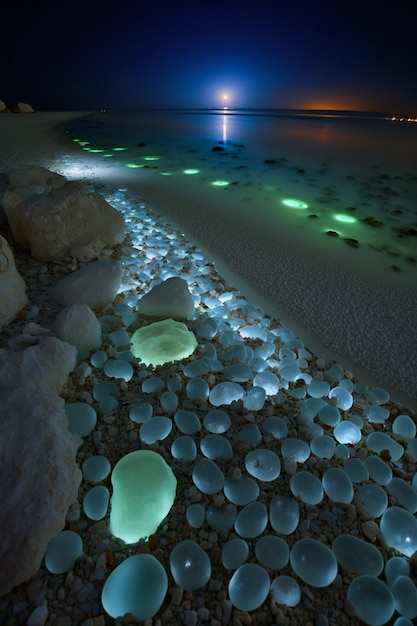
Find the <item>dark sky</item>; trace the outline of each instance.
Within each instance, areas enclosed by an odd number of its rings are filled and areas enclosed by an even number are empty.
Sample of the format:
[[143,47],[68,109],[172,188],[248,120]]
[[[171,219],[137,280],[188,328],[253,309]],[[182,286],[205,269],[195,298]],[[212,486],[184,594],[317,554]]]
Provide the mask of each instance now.
[[[177,0],[88,0],[28,2],[9,2],[2,10],[0,72],[0,98],[10,107],[18,101],[29,102],[36,110],[87,110],[105,108],[192,107],[234,106],[239,107],[313,108],[369,110],[417,115],[417,69],[416,0],[386,2],[370,0],[333,1],[277,0],[196,0],[192,2]],[[222,100],[225,92],[230,99]]]

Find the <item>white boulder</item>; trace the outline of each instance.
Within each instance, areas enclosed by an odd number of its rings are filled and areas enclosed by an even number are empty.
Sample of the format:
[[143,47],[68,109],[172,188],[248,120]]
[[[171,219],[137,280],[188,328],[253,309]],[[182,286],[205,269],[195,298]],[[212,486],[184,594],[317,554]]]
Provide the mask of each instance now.
[[140,299],[137,306],[140,313],[147,316],[169,318],[188,318],[194,310],[194,302],[191,294],[188,289],[188,285],[186,281],[179,277],[171,277],[161,283],[156,285],[146,294]]
[[17,109],[22,113],[34,113],[34,109],[33,108],[30,104],[21,102],[17,102]]
[[99,311],[112,302],[117,294],[120,286],[123,275],[123,267],[121,261],[101,260],[89,264],[78,270],[62,278],[50,292],[53,298],[62,305],[69,306],[76,304],[83,304],[88,306],[95,311]]
[[53,172],[42,166],[35,165],[33,166],[25,166],[11,170],[8,175],[7,186],[1,194],[1,203],[5,209],[12,209],[24,200],[35,194],[43,194],[64,186],[66,182],[65,177],[57,173]]
[[2,327],[15,317],[27,304],[26,285],[24,280],[19,273],[16,268],[13,254],[6,239],[0,235],[0,328]]
[[1,531],[0,552],[0,596],[6,594],[16,585],[27,580],[37,572],[49,542],[65,525],[65,520],[69,507],[76,499],[81,476],[76,460],[76,454],[79,443],[67,429],[67,420],[64,408],[64,401],[58,394],[76,362],[76,351],[74,347],[55,338],[45,338],[36,345],[19,352],[0,352],[0,393],[1,401],[0,424],[1,433],[0,442],[0,527]]
[[7,110],[7,106],[1,99],[0,101],[0,112],[3,112]]
[[57,335],[61,340],[66,341],[75,346],[79,352],[87,352],[101,345],[101,325],[95,314],[90,307],[84,304],[75,304],[62,310],[58,315],[55,321],[54,328]]

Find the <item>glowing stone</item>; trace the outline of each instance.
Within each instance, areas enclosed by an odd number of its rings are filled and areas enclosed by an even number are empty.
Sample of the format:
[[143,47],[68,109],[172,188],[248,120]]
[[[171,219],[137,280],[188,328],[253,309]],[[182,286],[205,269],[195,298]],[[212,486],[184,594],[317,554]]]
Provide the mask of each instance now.
[[309,458],[310,454],[310,448],[306,442],[300,439],[294,438],[286,438],[282,443],[281,448],[281,452],[284,459],[290,458],[299,463],[303,463]]
[[229,405],[234,401],[242,399],[245,393],[243,387],[237,383],[233,382],[223,382],[216,385],[211,391],[209,395],[209,399],[210,403],[214,406]]
[[275,395],[278,393],[280,386],[279,380],[276,375],[271,372],[266,370],[257,374],[254,379],[253,383],[255,386],[262,387],[265,391],[266,395],[271,396]]
[[344,469],[352,481],[353,483],[357,483],[366,482],[369,477],[369,472],[364,462],[356,458],[354,458],[345,460]]
[[395,607],[396,609],[401,615],[411,619],[417,617],[417,590],[415,585],[411,578],[407,576],[399,576],[395,581],[391,589],[394,597]]
[[332,549],[335,554],[337,561],[344,567],[357,574],[377,576],[382,572],[384,565],[384,561],[382,556],[378,549],[370,543],[352,535],[345,534],[341,534],[332,542]]
[[276,577],[272,583],[271,588],[272,595],[276,603],[292,607],[296,606],[300,602],[301,596],[301,590],[297,581],[291,577],[286,575]]
[[369,515],[376,518],[382,515],[386,509],[388,504],[388,497],[386,493],[379,485],[369,484],[365,484],[356,491],[355,495],[364,505],[366,510]]
[[127,382],[132,378],[133,374],[133,368],[131,364],[121,359],[109,359],[104,363],[103,368],[106,375],[111,378],[119,378],[124,380]]
[[111,469],[111,465],[109,460],[105,457],[101,455],[94,455],[85,460],[82,465],[83,478],[92,482],[99,482],[105,479],[109,474]]
[[175,413],[174,420],[176,425],[181,432],[186,435],[191,435],[195,434],[201,430],[201,424],[199,419],[194,412],[182,409]]
[[94,487],[87,492],[83,500],[83,509],[87,517],[95,521],[103,519],[107,512],[110,494],[108,488],[100,485]]
[[258,497],[260,489],[258,483],[250,477],[243,475],[240,479],[227,478],[224,485],[224,492],[229,501],[236,505],[244,506],[250,502],[255,501]]
[[398,461],[402,456],[404,452],[404,448],[400,444],[393,440],[390,436],[385,433],[381,432],[374,432],[369,435],[366,441],[366,445],[368,449],[374,452],[380,453],[387,450],[391,456],[391,460],[394,462]]
[[76,434],[82,437],[89,435],[95,426],[97,421],[97,415],[95,410],[90,404],[80,402],[66,404],[65,411],[68,421],[68,430],[72,433]]
[[228,533],[231,529],[236,518],[237,512],[235,505],[228,503],[220,507],[213,504],[210,504],[207,510],[206,516],[206,520],[210,527],[217,532]]
[[398,415],[395,419],[392,425],[392,431],[396,439],[400,441],[409,441],[416,436],[416,425],[412,419],[407,415]]
[[245,467],[250,474],[259,480],[267,482],[273,481],[280,475],[281,469],[281,463],[279,458],[275,452],[267,449],[258,448],[247,454],[245,458]]
[[337,406],[342,410],[346,411],[350,409],[353,403],[353,396],[348,390],[341,386],[338,386],[331,389],[328,395],[329,399],[334,398],[337,403]]
[[175,321],[169,318],[169,319],[158,321],[138,329],[131,337],[131,350],[134,356],[139,359],[146,365],[162,365],[168,362],[184,359],[192,354],[197,346],[197,342],[194,334],[190,331],[184,323]]
[[409,576],[410,572],[410,564],[405,558],[396,556],[389,558],[385,565],[385,576],[389,587],[392,587],[396,580],[400,576]]
[[320,541],[306,538],[298,541],[294,544],[290,554],[290,563],[295,573],[306,583],[314,587],[325,587],[331,584],[336,577],[338,569],[336,557],[332,551]]
[[170,567],[172,575],[177,585],[180,585],[185,591],[193,591],[202,587],[209,581],[211,574],[211,563],[209,558],[205,551],[195,542],[191,540],[186,540],[177,544],[172,551],[170,555]]
[[364,464],[368,471],[371,478],[376,482],[381,485],[385,485],[389,483],[392,478],[392,470],[381,458],[371,455],[364,460]]
[[220,435],[215,434],[211,434],[204,437],[201,441],[200,446],[201,450],[205,457],[214,460],[219,458],[228,459],[232,459],[234,456],[233,449],[228,439]]
[[319,503],[323,498],[323,493],[324,493],[322,484],[318,477],[307,471],[300,471],[292,476],[290,480],[290,489],[294,496],[299,497],[303,502],[314,505]]
[[207,381],[199,377],[194,377],[187,383],[186,388],[186,394],[188,399],[193,400],[204,400],[208,398],[210,391]]
[[326,470],[322,478],[322,483],[327,496],[335,502],[340,502],[348,504],[352,501],[354,495],[352,482],[347,473],[343,469],[337,468],[331,468]]
[[333,217],[336,220],[340,222],[347,223],[353,223],[357,222],[357,218],[354,217],[349,215],[343,214],[334,214]]
[[347,594],[347,599],[353,608],[357,616],[366,624],[373,626],[381,626],[389,621],[393,614],[395,609],[394,597],[388,586],[382,581],[376,577],[364,575],[354,579],[349,586]]
[[193,175],[199,173],[200,170],[196,169],[188,168],[190,169],[187,169],[183,170],[183,173],[189,175]]
[[333,434],[335,438],[339,443],[346,444],[355,444],[359,442],[362,435],[360,429],[352,422],[346,420],[337,424],[334,429]]
[[216,180],[211,183],[211,185],[218,187],[222,187],[230,185],[229,184],[229,182],[224,180]]
[[308,204],[300,200],[291,198],[286,198],[281,201],[284,205],[290,208],[300,209],[304,209],[308,208]]
[[314,380],[307,386],[307,393],[312,397],[317,398],[321,398],[328,395],[330,390],[330,386],[328,382],[319,380]]
[[265,535],[256,542],[255,549],[255,555],[260,563],[272,569],[277,570],[284,568],[288,564],[290,551],[287,542],[280,538],[273,535]]
[[195,442],[193,438],[186,435],[176,438],[171,447],[171,453],[173,458],[182,460],[189,461],[195,460],[197,453],[197,447]]
[[228,589],[230,599],[234,607],[243,611],[253,611],[260,607],[267,598],[270,588],[270,577],[264,568],[256,564],[251,563],[240,566],[235,572],[229,582]]
[[49,542],[45,556],[45,565],[49,572],[56,574],[64,574],[72,569],[77,558],[81,556],[83,552],[83,543],[81,537],[76,533],[70,530],[64,530],[57,535]]
[[403,509],[394,506],[387,509],[382,516],[380,523],[381,532],[387,545],[395,549],[406,556],[411,557],[417,550],[417,520],[415,516]]
[[230,428],[231,422],[230,416],[226,412],[221,409],[214,409],[209,411],[204,418],[204,426],[209,432],[217,434],[221,434],[225,432]]
[[248,504],[238,514],[235,521],[235,529],[238,535],[244,538],[253,538],[262,534],[266,527],[268,520],[267,507],[261,502],[256,501]]
[[186,511],[186,517],[188,524],[194,528],[200,528],[203,524],[205,520],[206,516],[204,507],[200,504],[191,504]]
[[169,512],[175,499],[177,481],[171,469],[166,463],[161,455],[149,450],[139,450],[130,453],[121,458],[114,468],[112,474],[113,495],[111,499],[110,528],[111,533],[127,543],[133,543],[156,532],[159,525]]
[[236,569],[243,564],[246,560],[249,554],[249,547],[247,543],[242,539],[238,538],[233,538],[224,544],[222,550],[222,563],[225,568],[231,570]]
[[278,533],[288,535],[293,533],[298,526],[300,515],[298,502],[293,498],[284,495],[275,496],[271,501],[269,513],[270,522],[273,529]]
[[310,442],[310,446],[311,450],[317,457],[330,459],[334,456],[336,443],[334,439],[328,435],[321,435],[316,437]]
[[168,587],[168,580],[166,572],[162,565],[154,556],[147,554],[137,554],[126,559],[115,569],[111,573],[104,584],[101,598],[104,610],[113,618],[123,617],[127,612],[139,620],[149,620],[158,612],[165,598]]
[[339,410],[334,406],[325,404],[327,405],[322,406],[318,412],[317,416],[320,422],[326,425],[334,427],[340,422],[341,416]]
[[264,405],[266,397],[266,393],[264,387],[252,386],[249,390],[243,399],[243,404],[245,408],[250,411],[257,411],[262,409]]
[[286,437],[288,432],[288,428],[287,424],[284,419],[274,416],[270,416],[264,420],[262,425],[265,431],[277,439],[281,439]]
[[209,494],[214,494],[219,492],[223,488],[225,479],[223,473],[217,465],[212,461],[208,459],[203,459],[195,465],[192,474],[192,478],[195,485],[202,493]]
[[172,429],[172,422],[169,418],[162,416],[157,416],[143,423],[139,430],[139,437],[142,443],[151,444],[164,440],[170,433]]

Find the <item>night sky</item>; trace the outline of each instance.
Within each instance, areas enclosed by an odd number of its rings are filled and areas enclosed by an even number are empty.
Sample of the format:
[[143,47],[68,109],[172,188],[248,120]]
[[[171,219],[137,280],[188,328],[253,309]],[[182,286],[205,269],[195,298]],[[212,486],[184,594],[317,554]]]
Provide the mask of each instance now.
[[417,62],[416,1],[397,0],[387,9],[387,3],[371,0],[332,1],[278,0],[169,1],[117,0],[75,0],[69,3],[47,0],[40,2],[9,2],[2,10],[0,73],[0,99],[13,107],[17,101],[29,102],[36,110],[73,110],[189,107],[206,108],[224,106],[259,108],[306,108],[380,111],[417,116]]

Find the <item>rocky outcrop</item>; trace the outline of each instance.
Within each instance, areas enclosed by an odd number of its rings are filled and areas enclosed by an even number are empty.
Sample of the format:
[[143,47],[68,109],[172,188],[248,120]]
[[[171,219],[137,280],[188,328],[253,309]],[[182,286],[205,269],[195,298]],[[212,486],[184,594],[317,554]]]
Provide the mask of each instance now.
[[67,429],[67,421],[64,409],[64,401],[58,394],[76,362],[76,348],[55,338],[44,338],[36,345],[19,352],[0,352],[0,393],[2,408],[0,415],[0,503],[0,526],[1,530],[0,553],[0,596],[6,594],[16,585],[27,580],[38,571],[49,541],[65,526],[65,518],[71,504],[76,500],[81,474],[76,462],[76,452],[79,443]]
[[6,239],[0,235],[0,328],[12,320],[27,304],[26,285],[24,280],[19,273],[16,268],[13,254]]
[[33,107],[29,104],[21,102],[17,102],[17,108],[19,112],[24,113],[34,113],[34,111]]
[[42,166],[34,165],[36,166],[26,166],[11,170],[6,176],[7,186],[4,188],[0,188],[1,199],[1,203],[5,210],[11,210],[24,200],[35,194],[45,194],[49,193],[54,189],[65,186],[66,178],[61,175],[51,171]]

